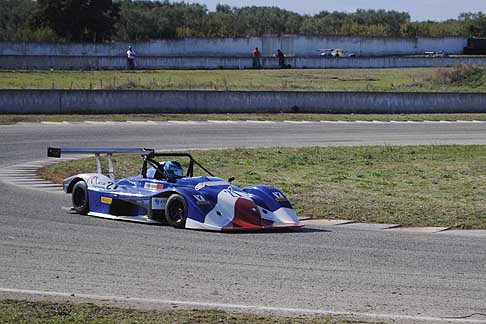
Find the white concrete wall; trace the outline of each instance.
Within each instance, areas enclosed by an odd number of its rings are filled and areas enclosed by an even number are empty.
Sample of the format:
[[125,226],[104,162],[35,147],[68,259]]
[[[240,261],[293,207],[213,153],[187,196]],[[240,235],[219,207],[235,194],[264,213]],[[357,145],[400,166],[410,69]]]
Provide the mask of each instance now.
[[463,52],[463,48],[467,45],[467,39],[463,37],[429,38],[408,39],[400,38],[355,37],[299,37],[293,40],[293,48],[289,49],[288,52],[297,56],[311,56],[318,53],[317,49],[341,48],[360,56],[374,56],[422,54],[426,51],[443,51],[450,54],[459,54]]
[[256,47],[261,47],[262,43],[260,38],[187,38],[179,40],[155,40],[144,42],[115,42],[111,44],[48,43],[29,43],[7,42],[0,42],[0,55],[54,56],[124,56],[130,44],[136,52],[137,56],[243,56],[251,56],[252,49]]
[[279,47],[289,56],[319,56],[318,49],[331,48],[340,48],[364,56],[400,55],[421,54],[425,51],[444,51],[451,54],[459,54],[467,44],[467,38],[463,37],[426,38],[411,39],[370,37],[351,37],[331,36],[325,37],[285,36],[279,37],[271,36],[259,38],[189,38],[177,40],[154,40],[147,42],[115,42],[111,44],[80,44],[22,43],[4,42],[0,43],[0,55],[57,56],[124,56],[128,45],[132,45],[139,56],[227,56],[248,57],[256,46],[261,48],[265,56],[272,56]]

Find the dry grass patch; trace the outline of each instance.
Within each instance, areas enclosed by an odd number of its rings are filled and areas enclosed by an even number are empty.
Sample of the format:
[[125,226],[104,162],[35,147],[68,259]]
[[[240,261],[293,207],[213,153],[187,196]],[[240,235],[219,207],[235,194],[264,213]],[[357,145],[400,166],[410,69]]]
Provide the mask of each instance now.
[[483,68],[478,66],[462,64],[452,69],[440,69],[435,72],[431,81],[443,85],[447,85],[470,86],[476,88],[483,86],[486,74],[486,70]]

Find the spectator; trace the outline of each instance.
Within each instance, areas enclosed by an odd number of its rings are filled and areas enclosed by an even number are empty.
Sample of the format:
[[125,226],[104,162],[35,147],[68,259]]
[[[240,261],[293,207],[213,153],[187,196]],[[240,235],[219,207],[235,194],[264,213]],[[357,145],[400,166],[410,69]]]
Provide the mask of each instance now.
[[285,64],[285,54],[279,49],[278,48],[277,55],[279,63],[279,67],[282,69],[286,67]]
[[261,67],[261,60],[260,62],[261,56],[261,52],[260,52],[258,47],[257,46],[253,52],[253,68],[255,68],[260,69]]
[[127,61],[129,71],[130,70],[134,70],[135,68],[135,53],[131,46],[129,46],[127,52],[126,51],[127,57]]

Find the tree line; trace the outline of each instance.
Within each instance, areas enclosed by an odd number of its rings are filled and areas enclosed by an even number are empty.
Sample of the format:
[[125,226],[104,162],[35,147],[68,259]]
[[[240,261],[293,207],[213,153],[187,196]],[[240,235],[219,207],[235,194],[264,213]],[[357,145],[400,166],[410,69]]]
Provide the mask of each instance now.
[[209,11],[205,5],[182,2],[130,0],[0,0],[0,41],[92,42],[106,42],[116,40],[129,40],[133,41],[166,38],[201,37],[245,37],[269,35],[302,35],[323,36],[327,35],[350,36],[413,37],[424,36],[432,37],[453,36],[486,36],[486,16],[483,12],[461,14],[458,18],[440,22],[430,21],[412,22],[409,14],[405,12],[378,10],[358,10],[352,13],[323,11],[315,15],[303,15],[275,7],[232,7],[220,4],[215,11]]

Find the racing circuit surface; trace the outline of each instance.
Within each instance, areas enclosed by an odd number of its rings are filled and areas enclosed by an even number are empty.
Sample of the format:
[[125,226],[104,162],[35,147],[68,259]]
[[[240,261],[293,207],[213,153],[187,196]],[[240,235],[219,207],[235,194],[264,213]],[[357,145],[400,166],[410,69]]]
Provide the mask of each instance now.
[[[486,312],[486,242],[485,238],[440,234],[393,233],[342,226],[308,226],[302,230],[285,232],[228,234],[179,230],[169,227],[111,221],[69,214],[60,207],[71,205],[67,195],[25,189],[0,183],[0,296],[9,296],[17,290],[27,290],[96,296],[132,297],[134,302],[169,303],[173,301],[187,302],[188,306],[209,305],[247,310],[254,305],[263,311],[324,312],[365,315],[380,321],[428,322]],[[397,144],[486,144],[486,123],[276,123],[224,122],[177,123],[161,122],[157,123],[102,123],[26,124],[0,126],[0,167],[45,158],[46,146],[125,147],[145,146],[160,149],[212,148],[225,147]],[[486,316],[476,315],[463,319],[448,320],[486,323]]]

